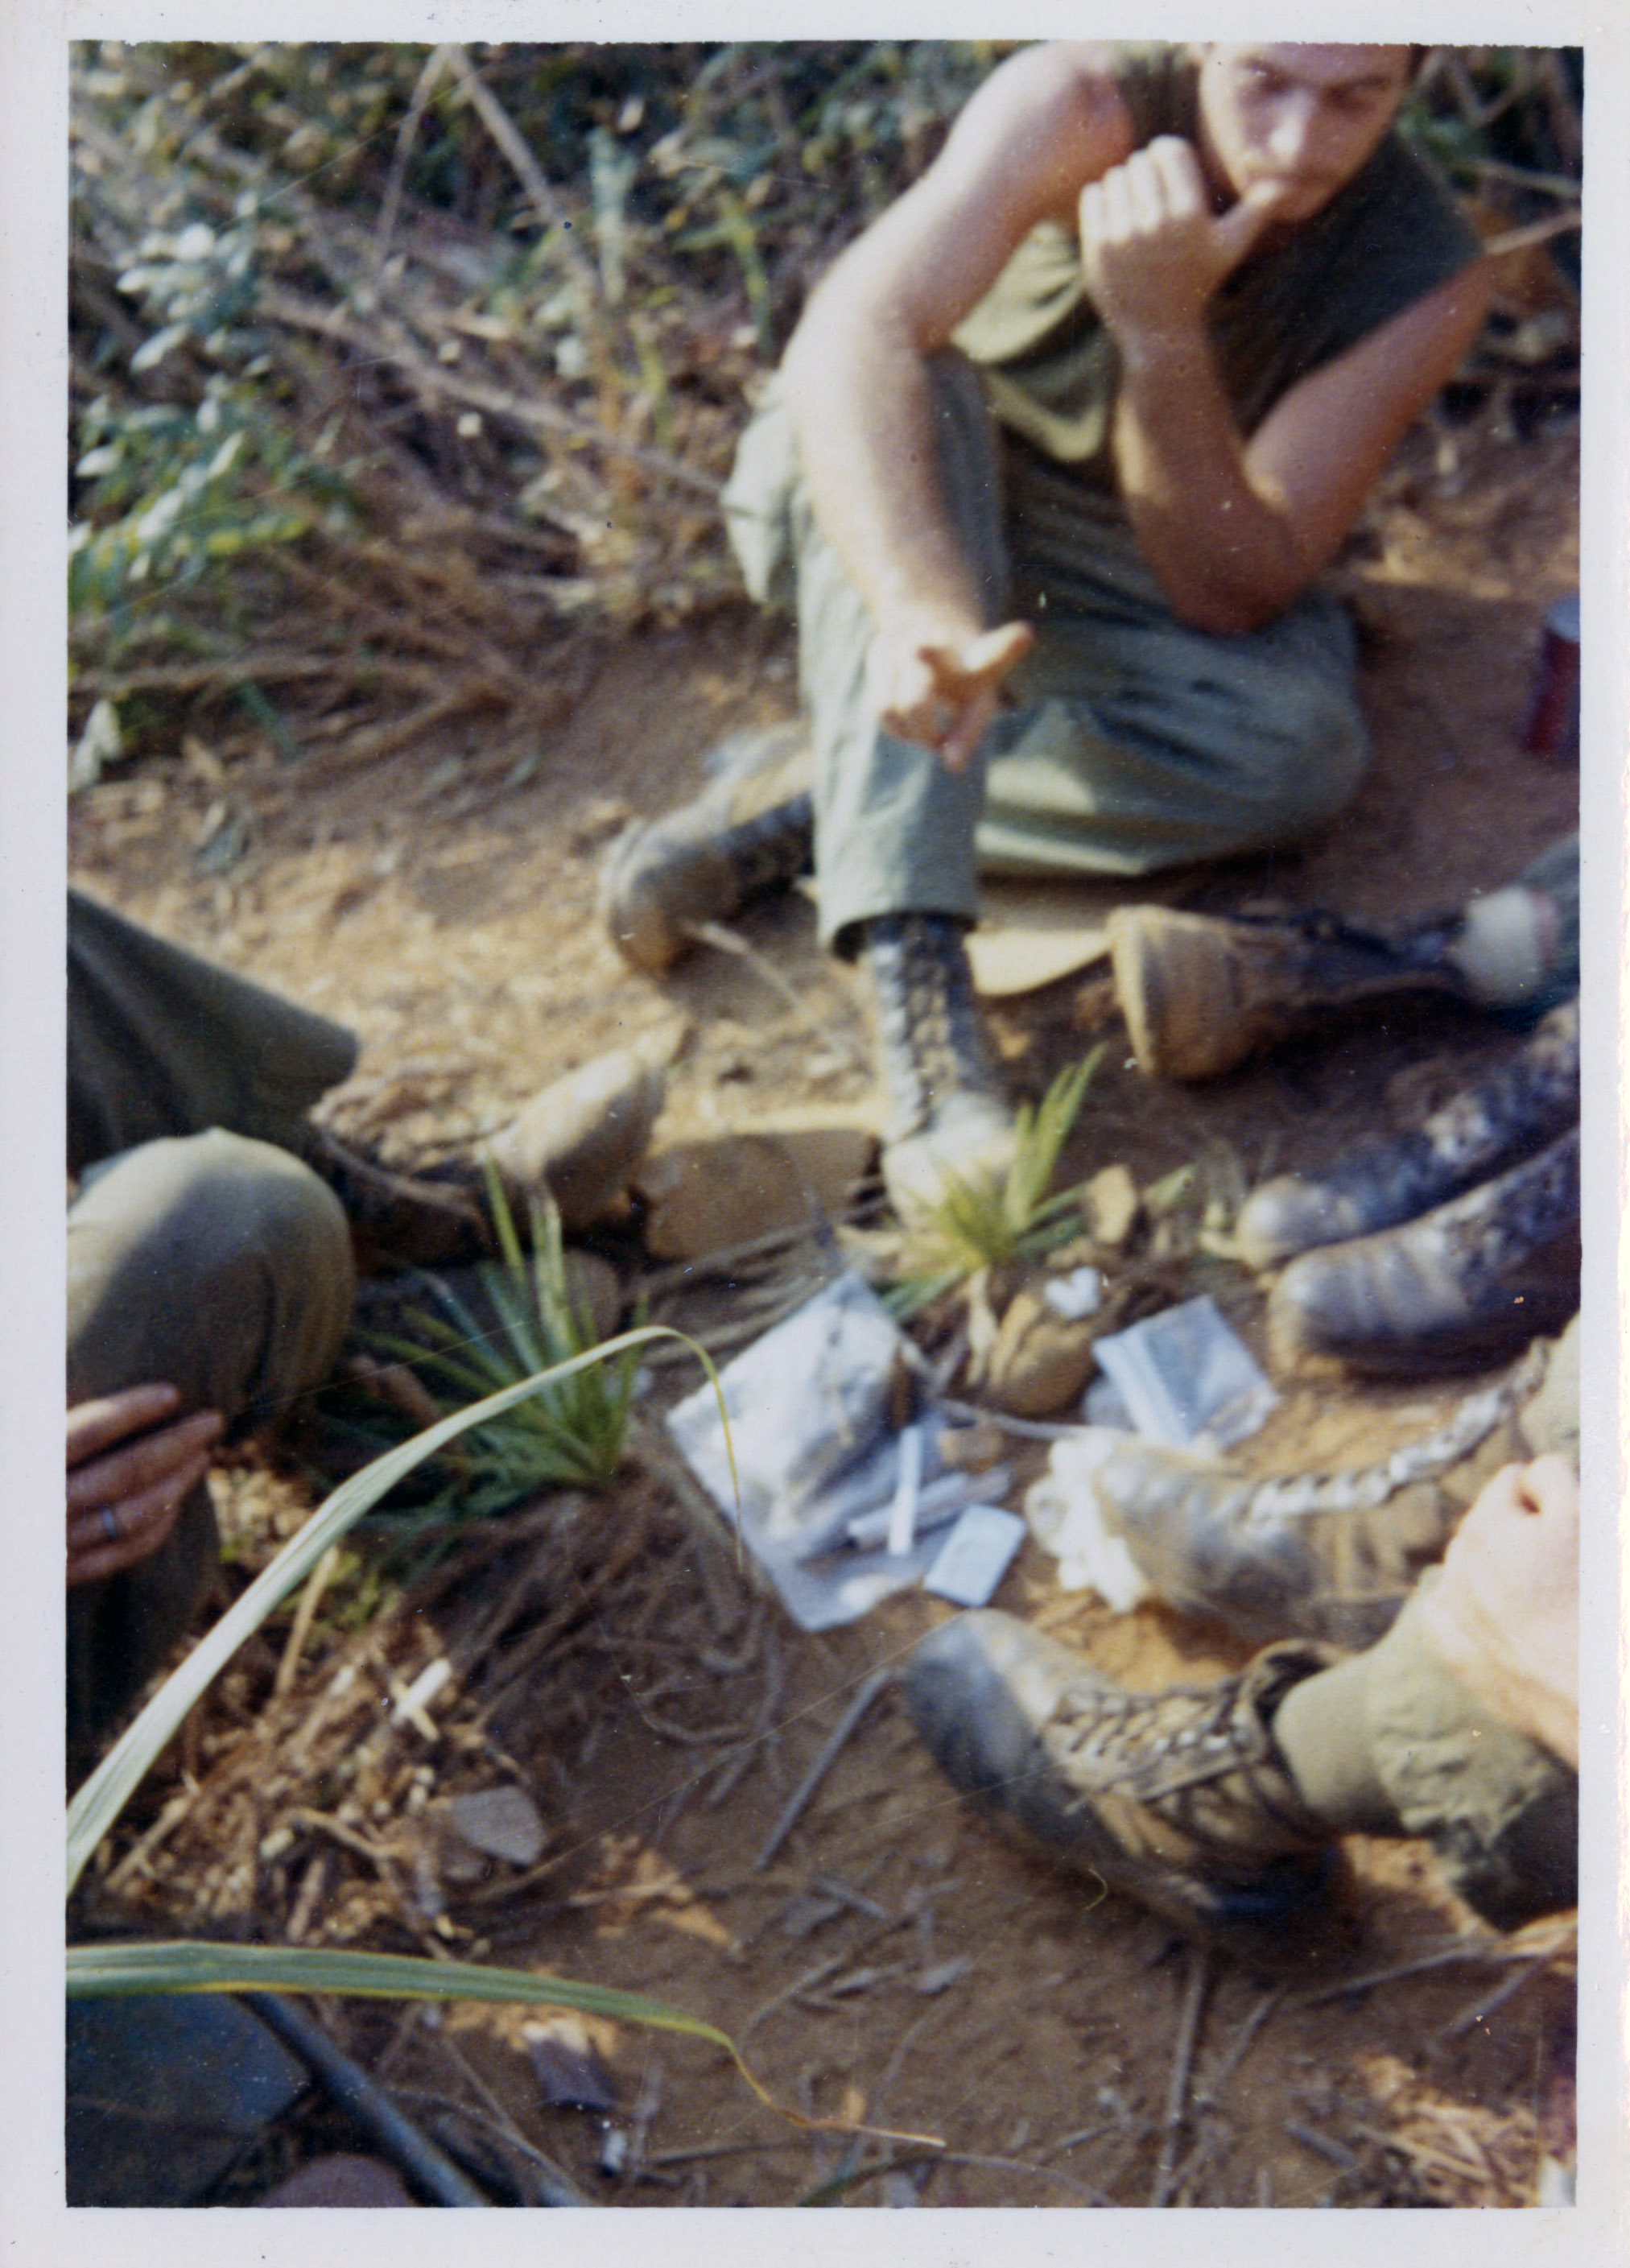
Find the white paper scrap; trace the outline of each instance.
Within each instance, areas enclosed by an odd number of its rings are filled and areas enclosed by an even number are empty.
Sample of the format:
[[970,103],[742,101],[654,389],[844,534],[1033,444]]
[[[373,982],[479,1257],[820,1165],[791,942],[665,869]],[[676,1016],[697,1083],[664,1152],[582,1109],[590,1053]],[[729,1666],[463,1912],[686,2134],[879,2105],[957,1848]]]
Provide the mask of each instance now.
[[921,1425],[914,1423],[902,1431],[899,1440],[899,1476],[890,1514],[886,1547],[890,1557],[902,1557],[909,1551],[914,1539],[923,1459],[923,1436]]
[[963,1513],[924,1579],[924,1588],[963,1606],[975,1607],[986,1605],[1003,1578],[1025,1534],[1025,1522],[1016,1515],[988,1505],[976,1505]]

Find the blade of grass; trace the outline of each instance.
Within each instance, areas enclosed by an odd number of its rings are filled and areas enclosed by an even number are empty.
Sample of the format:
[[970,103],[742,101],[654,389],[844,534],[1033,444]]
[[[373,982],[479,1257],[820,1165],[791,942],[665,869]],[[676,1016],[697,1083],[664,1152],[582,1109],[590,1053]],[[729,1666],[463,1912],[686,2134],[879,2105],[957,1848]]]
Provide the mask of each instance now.
[[70,1998],[142,1994],[158,1992],[298,1992],[361,1997],[565,2007],[643,2027],[694,2037],[724,2051],[759,2101],[790,2123],[811,2131],[847,2132],[936,2149],[944,2146],[939,2138],[870,2128],[852,2121],[812,2119],[778,2103],[753,2073],[729,2033],[685,2011],[642,1995],[543,1973],[405,1956],[316,1948],[229,1946],[194,1941],[76,1945],[66,1951],[67,1992]]
[[[699,1355],[725,1411],[716,1368],[707,1352],[686,1334],[661,1325],[645,1325],[497,1392],[441,1421],[378,1458],[334,1491],[206,1636],[144,1709],[76,1794],[68,1812],[68,1889],[70,1894],[92,1854],[145,1773],[210,1682],[275,1607],[308,1575],[327,1550],[408,1473],[470,1428],[510,1410],[547,1387],[625,1350],[662,1336],[679,1339]],[[735,1485],[734,1459],[726,1423],[726,1446]]]

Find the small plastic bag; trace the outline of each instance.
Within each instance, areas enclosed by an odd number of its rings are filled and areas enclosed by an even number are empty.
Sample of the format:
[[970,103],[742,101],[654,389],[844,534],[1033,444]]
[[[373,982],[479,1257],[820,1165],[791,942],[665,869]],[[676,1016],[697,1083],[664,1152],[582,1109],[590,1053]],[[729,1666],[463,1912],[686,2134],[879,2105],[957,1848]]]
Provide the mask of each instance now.
[[1259,1430],[1279,1399],[1252,1357],[1207,1294],[1165,1310],[1122,1332],[1097,1341],[1094,1351],[1101,1368],[1118,1391],[1139,1434],[1163,1446],[1212,1453],[1228,1448]]

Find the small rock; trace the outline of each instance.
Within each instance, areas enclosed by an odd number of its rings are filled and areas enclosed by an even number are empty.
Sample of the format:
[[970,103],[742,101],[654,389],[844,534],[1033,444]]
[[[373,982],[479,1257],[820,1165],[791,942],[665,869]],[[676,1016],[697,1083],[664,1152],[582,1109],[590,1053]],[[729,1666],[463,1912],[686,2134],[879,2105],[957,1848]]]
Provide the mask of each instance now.
[[1134,1176],[1124,1164],[1117,1163],[1101,1169],[1088,1181],[1084,1192],[1087,1214],[1095,1241],[1108,1249],[1118,1250],[1127,1242],[1136,1225],[1142,1205]]
[[449,1798],[441,1815],[452,1833],[474,1850],[525,1868],[535,1863],[544,1848],[547,1832],[536,1806],[522,1788],[503,1786]]
[[1080,1397],[1095,1366],[1094,1344],[1105,1326],[1098,1317],[1068,1320],[1057,1314],[1041,1293],[1027,1288],[1017,1293],[1005,1312],[986,1371],[986,1389],[994,1402],[1014,1417],[1043,1418],[1059,1410]]
[[617,2085],[586,2026],[574,2014],[563,2012],[525,2024],[521,2031],[527,2054],[545,2102],[552,2107],[576,2108],[607,2115],[619,2108]]
[[694,1258],[782,1229],[795,1229],[819,1215],[840,1216],[875,1153],[875,1136],[851,1123],[835,1123],[732,1133],[713,1139],[677,1144],[652,1157],[641,1169],[634,1185],[647,1206],[646,1241],[652,1254],[662,1258]]
[[674,1042],[660,1042],[612,1051],[543,1089],[488,1146],[488,1153],[508,1185],[521,1197],[547,1185],[569,1232],[580,1230],[601,1217],[623,1189],[644,1151],[665,1095],[665,1066]]
[[309,2161],[278,2186],[253,2203],[262,2208],[411,2208],[415,2202],[396,2169],[377,2159],[359,2154],[336,2154]]
[[986,1420],[973,1425],[947,1426],[937,1434],[936,1451],[940,1462],[948,1469],[975,1473],[987,1471],[1001,1462],[1005,1451],[1005,1437],[998,1426]]

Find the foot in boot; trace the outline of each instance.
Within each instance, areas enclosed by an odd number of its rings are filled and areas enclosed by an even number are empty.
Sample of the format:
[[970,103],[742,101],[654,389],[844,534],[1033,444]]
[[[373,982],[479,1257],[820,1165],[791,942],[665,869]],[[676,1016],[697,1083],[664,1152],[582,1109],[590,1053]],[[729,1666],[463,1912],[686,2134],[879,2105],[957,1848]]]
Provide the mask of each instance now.
[[1276,1362],[1286,1366],[1310,1354],[1335,1356],[1361,1369],[1384,1373],[1457,1369],[1497,1359],[1539,1334],[1558,1329],[1577,1310],[1580,1253],[1579,1136],[1576,1127],[1531,1159],[1406,1225],[1306,1254],[1290,1263],[1274,1286],[1268,1307],[1269,1340]]
[[1124,1541],[1139,1571],[1168,1607],[1224,1621],[1234,1632],[1258,1642],[1296,1637],[1362,1651],[1385,1635],[1426,1568],[1440,1560],[1491,1463],[1523,1461],[1530,1453],[1523,1411],[1545,1373],[1548,1349],[1543,1343],[1505,1380],[1465,1399],[1447,1423],[1369,1467],[1262,1478],[1168,1447],[1128,1438],[1094,1469],[1090,1484],[1105,1526]]
[[1285,1037],[1318,1012],[1404,990],[1426,989],[1466,998],[1465,979],[1432,945],[1394,946],[1321,913],[1220,919],[1149,905],[1116,909],[1106,923],[1116,992],[1137,1061],[1145,1072],[1187,1080],[1217,1076]]
[[860,961],[867,983],[878,1062],[890,1104],[881,1167],[890,1200],[902,1218],[929,1215],[958,1188],[1002,1186],[1016,1154],[1016,1130],[974,995],[960,924],[947,916],[911,914],[881,917],[866,924]]
[[431,1175],[408,1175],[394,1171],[322,1126],[310,1125],[301,1155],[339,1197],[351,1228],[359,1269],[365,1274],[381,1266],[437,1266],[480,1257],[493,1249],[481,1178],[474,1167],[455,1162],[437,1168]]
[[1298,1925],[1321,1917],[1328,1885],[1331,1834],[1305,1808],[1272,1741],[1272,1714],[1286,1690],[1329,1663],[1321,1649],[1295,1644],[1270,1648],[1241,1673],[1201,1688],[1176,1687],[1156,1695],[1130,1694],[1093,1670],[1078,1653],[1003,1612],[980,1609],[943,1624],[916,1647],[903,1675],[904,1697],[917,1730],[947,1778],[993,1822],[1040,1843],[1061,1861],[1133,1896],[1189,1934],[1216,1940],[1251,1958],[1272,1950]]
[[1311,1248],[1373,1233],[1415,1218],[1555,1138],[1579,1118],[1578,1004],[1575,999],[1550,1012],[1519,1052],[1487,1078],[1463,1090],[1416,1130],[1360,1145],[1319,1174],[1279,1176],[1253,1193],[1240,1213],[1235,1233],[1236,1246],[1249,1265],[1260,1269]]
[[757,738],[748,761],[736,764],[689,804],[659,820],[628,829],[611,848],[600,878],[599,909],[620,953],[635,968],[658,975],[690,947],[698,926],[728,919],[750,901],[785,887],[811,867],[813,836],[812,803],[806,786],[812,760],[801,726],[780,726]]

